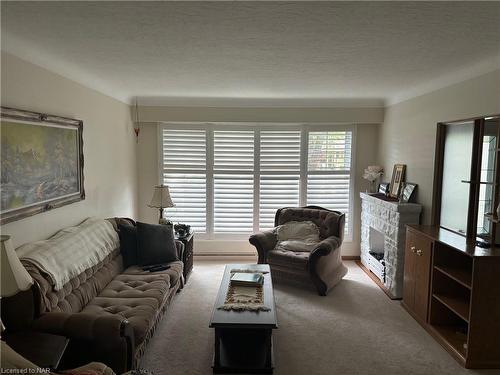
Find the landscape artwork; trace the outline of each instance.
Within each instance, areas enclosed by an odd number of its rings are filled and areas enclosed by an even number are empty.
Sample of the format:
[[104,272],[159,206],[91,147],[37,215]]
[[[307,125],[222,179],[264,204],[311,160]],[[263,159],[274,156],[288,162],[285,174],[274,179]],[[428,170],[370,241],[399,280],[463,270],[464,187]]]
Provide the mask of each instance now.
[[81,156],[80,158],[81,127],[46,123],[42,121],[38,123],[30,121],[14,120],[2,117],[0,133],[1,145],[1,203],[2,223],[8,218],[15,220],[54,208],[83,198],[83,186],[81,182]]

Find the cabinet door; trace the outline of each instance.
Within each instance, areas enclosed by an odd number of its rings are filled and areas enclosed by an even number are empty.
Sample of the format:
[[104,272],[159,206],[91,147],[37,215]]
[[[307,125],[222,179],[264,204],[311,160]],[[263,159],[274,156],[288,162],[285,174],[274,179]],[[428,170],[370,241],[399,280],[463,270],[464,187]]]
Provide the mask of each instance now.
[[414,307],[415,314],[424,322],[427,322],[429,298],[430,276],[432,252],[432,241],[426,237],[422,236],[417,236],[415,243],[416,243],[416,250],[414,255],[415,263],[415,268]]
[[415,262],[416,258],[415,254],[416,248],[415,237],[415,233],[407,229],[406,236],[406,242],[404,264],[404,272],[403,295],[403,301],[407,308],[414,310],[415,289],[414,291],[415,283]]

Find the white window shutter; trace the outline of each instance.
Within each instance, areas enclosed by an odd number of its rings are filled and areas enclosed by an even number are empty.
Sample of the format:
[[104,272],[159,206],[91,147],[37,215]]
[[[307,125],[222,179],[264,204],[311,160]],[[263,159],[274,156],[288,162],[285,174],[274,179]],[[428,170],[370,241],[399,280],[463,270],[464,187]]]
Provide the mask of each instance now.
[[309,131],[308,154],[307,198],[308,205],[317,205],[328,209],[340,211],[346,214],[346,223],[345,230],[347,234],[349,227],[350,191],[351,171],[352,135],[352,131]]
[[167,209],[166,217],[173,221],[188,224],[196,231],[200,233],[206,233],[206,130],[200,130],[178,129],[162,128],[163,160],[163,181],[169,188],[175,207]]
[[214,163],[213,167],[214,173],[214,233],[251,233],[253,229],[253,222],[254,148],[254,130],[215,130],[213,135],[214,143]]
[[279,130],[277,131],[265,130],[260,131],[260,183],[259,224],[261,230],[269,229],[274,227],[274,219],[276,211],[280,208],[290,206],[299,206],[299,193],[301,146],[301,134],[300,130]]

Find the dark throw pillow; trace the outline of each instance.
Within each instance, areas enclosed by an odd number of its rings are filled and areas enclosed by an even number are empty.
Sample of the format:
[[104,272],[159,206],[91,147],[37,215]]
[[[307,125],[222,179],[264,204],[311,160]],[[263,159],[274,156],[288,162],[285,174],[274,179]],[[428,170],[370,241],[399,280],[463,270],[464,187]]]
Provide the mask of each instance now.
[[172,227],[167,225],[149,224],[137,222],[137,258],[139,266],[144,266],[171,262],[178,260],[175,242]]
[[124,268],[137,264],[137,248],[138,250],[137,241],[137,230],[136,226],[129,224],[124,224],[118,223],[118,230],[120,241],[120,246],[124,264]]

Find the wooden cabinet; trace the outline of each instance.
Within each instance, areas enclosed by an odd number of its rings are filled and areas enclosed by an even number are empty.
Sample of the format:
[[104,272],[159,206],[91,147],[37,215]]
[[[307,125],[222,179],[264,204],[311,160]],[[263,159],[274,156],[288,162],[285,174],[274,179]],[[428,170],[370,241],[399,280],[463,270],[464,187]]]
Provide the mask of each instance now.
[[434,226],[410,225],[407,230],[403,300],[403,305],[408,311],[457,361],[467,368],[500,368],[500,291],[500,248],[484,249],[466,242],[466,238],[450,231]]
[[432,242],[426,237],[408,228],[406,235],[405,259],[404,274],[403,303],[408,311],[410,311],[414,317],[422,322],[427,320],[428,311],[429,293],[430,273],[432,250]]
[[175,238],[180,241],[184,244],[183,260],[183,274],[186,283],[193,268],[193,259],[194,253],[193,255],[194,239],[194,231],[190,230],[190,232],[184,236],[179,236],[176,234]]

